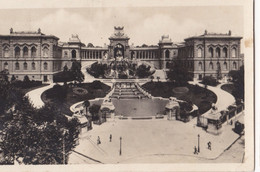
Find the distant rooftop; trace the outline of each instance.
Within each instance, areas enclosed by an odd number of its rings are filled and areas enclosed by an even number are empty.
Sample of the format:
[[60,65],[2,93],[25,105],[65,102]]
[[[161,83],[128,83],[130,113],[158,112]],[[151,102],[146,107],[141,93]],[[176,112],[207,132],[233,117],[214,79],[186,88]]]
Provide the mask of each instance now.
[[27,36],[32,35],[46,35],[42,33],[41,34],[41,30],[39,27],[38,31],[13,31],[13,28],[10,29],[10,34],[13,35],[29,35]]
[[231,33],[230,29],[228,33],[211,33],[206,30],[205,30],[204,34],[199,36],[194,36],[184,39],[186,40],[196,38],[240,38],[240,39],[243,37],[236,36],[232,36],[232,31]]

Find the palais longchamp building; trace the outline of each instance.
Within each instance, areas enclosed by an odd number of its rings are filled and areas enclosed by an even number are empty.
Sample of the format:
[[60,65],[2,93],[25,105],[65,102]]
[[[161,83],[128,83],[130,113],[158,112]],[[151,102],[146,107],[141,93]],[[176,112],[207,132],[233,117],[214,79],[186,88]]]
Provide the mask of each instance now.
[[186,38],[183,43],[175,43],[166,35],[162,36],[157,45],[145,45],[139,46],[129,45],[129,38],[124,32],[124,27],[114,27],[114,33],[109,39],[111,44],[101,47],[90,44],[86,45],[80,41],[77,35],[72,35],[68,42],[59,42],[59,38],[55,36],[42,34],[41,29],[35,32],[24,32],[26,31],[16,32],[11,27],[9,35],[0,35],[0,71],[7,69],[11,77],[13,74],[18,80],[23,80],[24,76],[28,75],[31,80],[40,80],[44,82],[51,82],[55,73],[62,71],[65,65],[70,67],[74,59],[81,60],[82,63],[87,62],[92,62],[100,60],[105,57],[110,58],[114,58],[120,51],[122,58],[133,59],[150,63],[157,69],[162,69],[165,71],[174,66],[169,64],[180,65],[188,69],[195,79],[201,79],[205,76],[216,76],[219,69],[223,78],[232,70],[238,70],[243,64],[243,60],[240,51],[240,42],[242,37],[236,36],[232,36],[231,31],[225,34],[208,33],[206,30],[203,35]]

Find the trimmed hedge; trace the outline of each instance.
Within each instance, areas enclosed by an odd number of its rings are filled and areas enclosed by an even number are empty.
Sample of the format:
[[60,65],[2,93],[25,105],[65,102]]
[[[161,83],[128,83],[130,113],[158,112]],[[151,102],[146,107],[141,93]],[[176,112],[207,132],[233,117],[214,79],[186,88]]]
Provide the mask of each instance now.
[[42,85],[42,81],[33,81],[35,80],[29,81],[25,81],[27,82],[18,80],[16,81],[15,81],[11,84],[14,86],[18,88],[26,89],[29,88],[36,87]]
[[208,85],[213,86],[217,86],[219,83],[216,78],[215,78],[212,76],[206,76],[202,79],[202,83]]
[[57,73],[53,75],[53,82],[69,82],[74,80],[74,77],[72,72],[70,71],[63,71],[58,73]]

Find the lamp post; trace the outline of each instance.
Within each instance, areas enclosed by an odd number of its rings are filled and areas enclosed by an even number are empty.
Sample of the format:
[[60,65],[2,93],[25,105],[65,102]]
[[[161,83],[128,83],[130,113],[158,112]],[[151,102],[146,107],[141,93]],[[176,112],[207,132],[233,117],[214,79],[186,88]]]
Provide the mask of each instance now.
[[122,137],[120,137],[120,147],[119,154],[121,157],[122,151],[121,145],[122,141]]
[[198,133],[198,152],[200,152],[200,135]]

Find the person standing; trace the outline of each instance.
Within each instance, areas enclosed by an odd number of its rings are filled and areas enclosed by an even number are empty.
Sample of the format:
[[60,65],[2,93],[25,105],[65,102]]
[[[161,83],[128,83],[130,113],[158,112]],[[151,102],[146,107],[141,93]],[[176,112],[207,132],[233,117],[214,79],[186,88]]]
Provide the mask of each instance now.
[[111,133],[109,138],[111,143],[112,141],[112,134]]
[[196,145],[195,147],[194,145],[194,154],[198,154],[197,149]]
[[98,135],[97,141],[97,145],[101,144],[100,137]]
[[208,145],[208,149],[211,150],[211,142],[209,140]]

